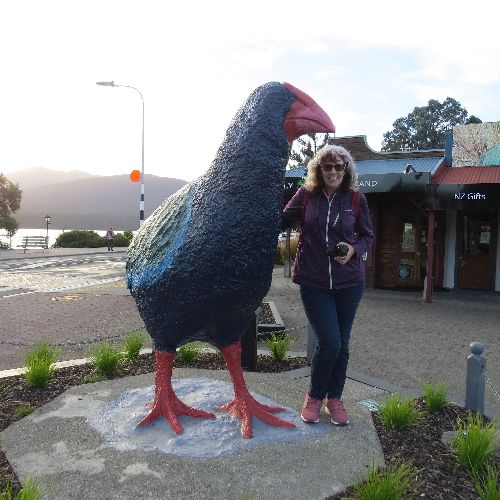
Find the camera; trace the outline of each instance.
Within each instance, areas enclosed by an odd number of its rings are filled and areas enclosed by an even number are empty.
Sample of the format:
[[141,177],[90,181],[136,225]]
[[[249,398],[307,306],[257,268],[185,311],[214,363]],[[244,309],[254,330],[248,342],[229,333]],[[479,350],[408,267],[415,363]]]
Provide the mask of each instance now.
[[347,255],[349,250],[349,247],[344,243],[339,243],[337,244],[328,246],[326,253],[331,257],[343,257]]

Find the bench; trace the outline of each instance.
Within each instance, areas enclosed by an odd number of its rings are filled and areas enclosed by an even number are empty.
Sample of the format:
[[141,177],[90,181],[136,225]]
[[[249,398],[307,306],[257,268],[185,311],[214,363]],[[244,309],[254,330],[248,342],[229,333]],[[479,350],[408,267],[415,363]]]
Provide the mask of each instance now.
[[17,246],[24,249],[24,254],[28,248],[37,248],[48,249],[48,238],[45,236],[23,236],[21,245]]

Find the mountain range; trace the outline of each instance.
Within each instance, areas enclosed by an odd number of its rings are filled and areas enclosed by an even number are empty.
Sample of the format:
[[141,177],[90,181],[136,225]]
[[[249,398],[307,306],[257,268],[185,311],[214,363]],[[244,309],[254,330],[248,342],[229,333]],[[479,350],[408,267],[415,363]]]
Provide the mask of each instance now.
[[[111,226],[117,230],[136,230],[139,225],[140,183],[132,183],[128,174],[109,176],[94,175],[80,171],[64,172],[41,167],[37,167],[6,174],[8,179],[19,184],[22,191],[21,209],[13,214],[21,228],[46,228],[45,216],[50,215],[51,229],[85,229],[104,230]],[[145,193],[145,219],[149,216],[164,200],[188,182],[183,180],[146,174],[144,179]]]

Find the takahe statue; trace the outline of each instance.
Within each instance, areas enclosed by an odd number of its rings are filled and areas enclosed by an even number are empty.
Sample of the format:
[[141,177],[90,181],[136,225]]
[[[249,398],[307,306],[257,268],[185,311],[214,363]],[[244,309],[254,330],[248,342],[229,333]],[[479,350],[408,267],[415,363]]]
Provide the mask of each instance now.
[[[172,369],[176,348],[190,341],[205,341],[215,346],[222,352],[231,375],[235,393],[234,400],[218,408],[242,419],[242,435],[249,439],[252,435],[252,415],[272,425],[291,427],[295,426],[271,414],[283,409],[260,404],[249,392],[242,376],[240,339],[255,316],[255,311],[270,288],[278,235],[280,230],[284,173],[293,140],[306,133],[335,132],[334,125],[326,113],[308,95],[287,83],[271,82],[259,87],[251,94],[232,120],[225,137],[206,173],[165,200],[145,222],[135,236],[129,249],[126,270],[128,285],[148,332],[154,340],[156,366],[155,395],[150,414],[137,425],[146,425],[163,415],[177,434],[184,431],[177,416],[184,415],[200,418],[215,418],[214,414],[190,407],[177,398],[171,385]],[[197,146],[195,142],[183,161],[190,163],[198,161]]]

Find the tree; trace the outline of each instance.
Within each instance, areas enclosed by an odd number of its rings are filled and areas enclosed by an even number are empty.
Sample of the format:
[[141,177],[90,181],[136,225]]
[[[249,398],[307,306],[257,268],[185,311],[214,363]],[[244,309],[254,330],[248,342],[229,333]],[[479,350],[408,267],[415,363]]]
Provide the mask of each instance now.
[[312,133],[298,138],[293,144],[288,166],[289,168],[293,168],[301,166],[306,166],[310,159],[314,157],[318,150],[327,144],[330,139],[330,134],[318,134]]
[[6,217],[11,215],[11,213],[16,212],[20,207],[22,192],[17,183],[15,184],[8,180],[4,175],[0,173],[0,223]]
[[12,247],[12,237],[15,235],[19,228],[19,224],[17,220],[13,217],[9,215],[0,219],[0,223],[1,227],[5,229],[6,233],[9,238],[9,247]]
[[468,112],[459,102],[452,98],[448,97],[441,103],[437,100],[429,100],[428,105],[423,107],[417,107],[406,117],[398,118],[393,124],[393,129],[383,135],[382,151],[401,150],[424,150],[445,147],[445,139],[447,132],[451,131],[454,125],[461,124],[482,123],[480,119],[473,115],[467,118]]

